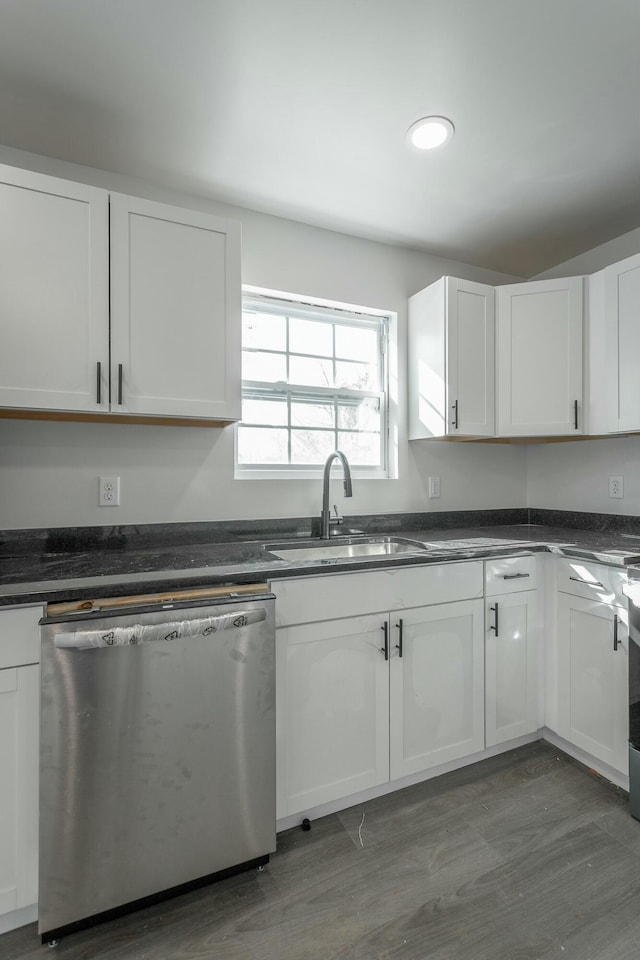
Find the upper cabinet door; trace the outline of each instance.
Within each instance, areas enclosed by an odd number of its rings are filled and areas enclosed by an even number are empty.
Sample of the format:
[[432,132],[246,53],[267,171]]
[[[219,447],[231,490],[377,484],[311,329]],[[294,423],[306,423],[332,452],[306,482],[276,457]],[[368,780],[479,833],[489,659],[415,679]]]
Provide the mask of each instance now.
[[438,437],[494,436],[494,289],[490,286],[450,277],[443,277],[409,299],[409,440]]
[[502,286],[498,288],[497,329],[497,344],[498,434],[505,436],[569,435],[583,432],[583,277]]
[[610,428],[615,431],[640,431],[640,378],[638,374],[638,357],[640,353],[640,256],[633,256],[604,270],[605,284],[605,309],[607,341],[612,352],[608,368],[614,375],[612,383],[612,404],[613,422]]
[[495,292],[493,287],[455,278],[447,278],[447,373],[448,395],[448,433],[452,436],[493,436],[495,432]]
[[108,410],[109,316],[108,285],[108,195],[106,191],[8,167],[0,167],[0,406],[97,412]]
[[241,293],[240,274],[240,224],[204,214],[127,196],[111,194],[111,408],[112,412],[235,420],[240,418]]

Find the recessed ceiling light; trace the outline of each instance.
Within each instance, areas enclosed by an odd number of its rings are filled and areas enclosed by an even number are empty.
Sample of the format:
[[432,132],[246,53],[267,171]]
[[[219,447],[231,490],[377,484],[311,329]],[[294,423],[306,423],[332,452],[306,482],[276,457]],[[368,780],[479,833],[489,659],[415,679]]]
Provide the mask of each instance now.
[[449,119],[439,116],[430,116],[421,119],[412,124],[407,133],[407,138],[410,145],[417,150],[430,150],[441,146],[450,141],[454,134],[454,126]]

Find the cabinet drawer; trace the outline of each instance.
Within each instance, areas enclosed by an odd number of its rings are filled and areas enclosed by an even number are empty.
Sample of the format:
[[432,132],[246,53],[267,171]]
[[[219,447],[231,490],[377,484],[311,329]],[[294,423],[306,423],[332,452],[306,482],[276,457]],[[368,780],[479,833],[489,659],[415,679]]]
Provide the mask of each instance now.
[[528,556],[501,558],[485,561],[485,592],[487,596],[492,596],[527,590],[533,590],[537,588],[537,575],[536,556]]
[[627,600],[623,590],[628,578],[626,571],[614,567],[583,561],[578,559],[560,558],[557,565],[558,590],[561,592],[605,603],[627,607]]
[[323,621],[369,613],[382,612],[483,597],[483,566],[481,561],[470,561],[331,575],[272,581],[271,588],[276,597],[276,626]]
[[38,663],[40,659],[40,641],[38,621],[42,615],[42,607],[30,607],[0,609],[0,669],[9,668],[30,664]]

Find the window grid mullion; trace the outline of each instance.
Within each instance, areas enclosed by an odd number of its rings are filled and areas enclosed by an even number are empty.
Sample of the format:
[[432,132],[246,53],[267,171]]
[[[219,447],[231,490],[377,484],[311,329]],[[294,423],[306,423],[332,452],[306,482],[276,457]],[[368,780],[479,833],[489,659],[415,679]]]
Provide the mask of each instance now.
[[381,400],[384,396],[384,391],[368,390],[357,390],[350,388],[328,388],[320,386],[308,386],[297,384],[290,385],[280,381],[243,381],[243,394],[262,394],[265,399],[272,398],[285,397],[290,394],[299,399],[321,402],[330,402],[335,396],[340,403],[355,403],[369,399]]

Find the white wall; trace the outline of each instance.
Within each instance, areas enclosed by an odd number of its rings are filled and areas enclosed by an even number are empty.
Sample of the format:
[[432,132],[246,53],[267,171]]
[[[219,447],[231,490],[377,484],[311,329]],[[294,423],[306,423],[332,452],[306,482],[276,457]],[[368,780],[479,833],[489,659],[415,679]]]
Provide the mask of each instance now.
[[[539,444],[528,448],[527,459],[527,503],[529,507],[634,515],[640,515],[640,436],[626,437],[568,443]],[[610,499],[608,496],[608,476],[624,476],[624,499]]]
[[[336,484],[336,500],[347,513],[362,513],[512,507],[524,506],[526,453],[517,446],[406,441],[405,369],[406,365],[406,298],[445,273],[498,284],[514,278],[408,250],[364,240],[174,192],[120,176],[0,147],[0,162],[140,196],[239,218],[243,229],[243,283],[397,312],[399,329],[399,480],[355,482],[353,500],[342,502],[341,485]],[[109,424],[84,424],[0,420],[0,528],[81,525],[307,516],[320,513],[320,481],[237,481],[233,479],[233,430]],[[97,508],[97,476],[106,474],[122,477],[122,507]],[[426,495],[428,474],[442,477],[442,499],[430,502]]]

